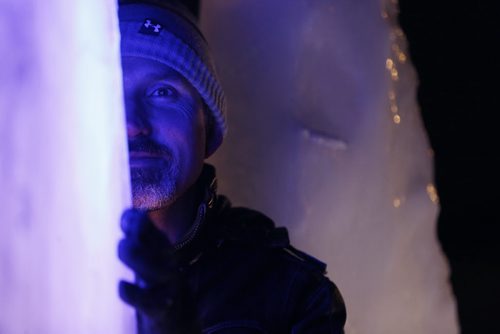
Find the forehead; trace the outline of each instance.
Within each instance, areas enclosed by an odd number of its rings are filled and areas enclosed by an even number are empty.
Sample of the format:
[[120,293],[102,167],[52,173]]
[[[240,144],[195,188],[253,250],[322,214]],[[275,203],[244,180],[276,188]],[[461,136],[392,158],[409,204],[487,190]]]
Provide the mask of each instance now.
[[122,66],[124,82],[126,84],[145,80],[149,81],[164,80],[174,81],[186,85],[191,86],[183,76],[170,67],[157,61],[145,58],[128,56],[124,56],[122,59]]

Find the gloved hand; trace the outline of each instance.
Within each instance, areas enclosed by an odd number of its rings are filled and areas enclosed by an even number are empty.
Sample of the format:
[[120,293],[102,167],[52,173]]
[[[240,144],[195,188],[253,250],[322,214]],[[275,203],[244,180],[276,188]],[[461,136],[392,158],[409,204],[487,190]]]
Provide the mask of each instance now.
[[118,255],[122,262],[135,272],[136,278],[135,284],[120,280],[119,287],[119,293],[122,300],[136,309],[138,325],[138,333],[143,334],[178,333],[187,334],[201,333],[197,325],[195,308],[187,282],[179,270],[175,254],[167,238],[154,225],[144,213],[134,209],[123,212],[121,223],[121,227],[125,235],[119,243],[118,250]]

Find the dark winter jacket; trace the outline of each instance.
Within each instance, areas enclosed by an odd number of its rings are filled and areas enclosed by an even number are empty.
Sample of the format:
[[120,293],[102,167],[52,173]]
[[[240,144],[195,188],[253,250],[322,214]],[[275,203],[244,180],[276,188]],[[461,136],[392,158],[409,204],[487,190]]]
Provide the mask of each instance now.
[[343,300],[336,286],[325,275],[325,264],[291,246],[286,228],[276,228],[271,220],[262,214],[249,209],[232,207],[225,197],[219,196],[214,207],[208,211],[205,221],[196,238],[178,252],[183,280],[186,284],[186,291],[190,291],[190,302],[193,306],[196,320],[202,332],[206,334],[287,333],[307,333],[342,334],[346,317],[346,312]]

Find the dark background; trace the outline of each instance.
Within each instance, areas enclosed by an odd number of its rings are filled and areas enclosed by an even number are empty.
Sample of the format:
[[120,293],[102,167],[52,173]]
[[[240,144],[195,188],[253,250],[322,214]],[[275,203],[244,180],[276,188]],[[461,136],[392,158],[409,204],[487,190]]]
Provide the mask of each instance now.
[[[500,333],[500,321],[496,316],[500,309],[500,267],[499,226],[500,206],[497,201],[499,163],[496,114],[499,109],[500,93],[495,84],[499,77],[499,53],[495,50],[500,44],[500,25],[496,18],[498,14],[493,1],[448,2],[425,0],[400,0],[399,22],[408,39],[411,62],[415,65],[419,78],[418,101],[435,156],[435,180],[440,200],[440,211],[437,230],[438,236],[451,268],[451,282],[458,305],[461,334]],[[198,0],[184,0],[194,13],[198,15]]]
[[438,220],[438,236],[451,268],[451,283],[457,300],[461,329],[463,334],[500,333],[500,320],[496,314],[500,312],[499,205],[497,201],[499,161],[496,114],[499,109],[499,94],[493,81],[498,77],[499,60],[497,48],[500,41],[498,15],[491,3],[476,1],[447,3],[424,0],[400,0],[400,24],[408,39],[410,55],[419,77],[418,98],[423,118],[435,155],[435,179],[440,199],[441,208]]

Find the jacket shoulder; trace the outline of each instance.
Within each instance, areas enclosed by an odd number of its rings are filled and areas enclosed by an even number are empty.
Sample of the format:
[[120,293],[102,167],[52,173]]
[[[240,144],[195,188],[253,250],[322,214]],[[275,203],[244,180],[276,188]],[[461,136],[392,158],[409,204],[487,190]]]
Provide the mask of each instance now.
[[322,274],[326,274],[326,264],[313,256],[292,246],[290,240],[287,228],[283,227],[277,227],[271,218],[260,212],[246,207],[232,207],[227,199],[222,196],[221,200],[224,204],[222,205],[223,209],[219,211],[219,224],[223,238],[229,241],[238,242],[247,245],[255,245],[278,253],[281,260],[293,263],[297,266],[310,271],[318,272]]
[[245,259],[245,266],[254,266],[263,272],[267,285],[275,294],[282,290],[286,307],[285,313],[288,325],[292,324],[292,332],[309,333],[341,333],[346,317],[345,305],[339,290],[334,282],[329,279],[326,274],[327,264],[302,250],[291,245],[288,234],[288,230],[284,227],[277,227],[271,218],[258,211],[243,207],[232,207],[226,204],[217,216],[219,235],[230,248],[230,255],[236,258],[242,254]]
[[309,254],[294,247],[289,244],[285,247],[282,248],[283,256],[290,259],[290,260],[298,263],[298,265],[309,271],[316,272],[325,275],[327,266],[326,263],[323,262]]
[[216,218],[215,217],[219,237],[225,241],[249,246],[268,247],[274,247],[285,246],[289,244],[288,233],[285,227],[276,227],[272,219],[258,211],[244,207],[233,207],[226,204],[223,210],[220,210]]

